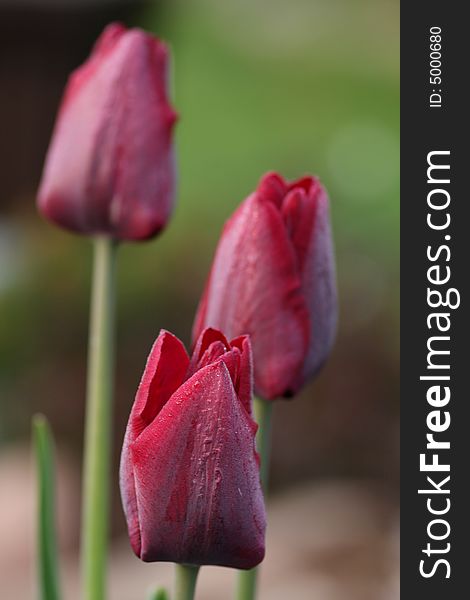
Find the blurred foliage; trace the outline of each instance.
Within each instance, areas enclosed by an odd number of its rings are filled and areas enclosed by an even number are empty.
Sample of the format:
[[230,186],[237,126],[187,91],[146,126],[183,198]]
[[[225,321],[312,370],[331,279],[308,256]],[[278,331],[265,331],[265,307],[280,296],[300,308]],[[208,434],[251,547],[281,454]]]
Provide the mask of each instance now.
[[[116,437],[119,442],[148,350],[161,327],[168,328],[188,343],[193,316],[222,224],[267,170],[277,170],[290,179],[311,171],[320,176],[330,193],[336,244],[341,303],[341,324],[336,356],[322,378],[334,414],[348,415],[344,427],[356,427],[354,442],[348,440],[332,461],[350,461],[346,444],[368,443],[366,455],[384,440],[383,430],[396,414],[398,342],[399,104],[398,2],[394,0],[335,0],[253,1],[181,0],[149,4],[145,11],[133,16],[134,22],[152,30],[170,43],[174,55],[173,98],[181,117],[177,129],[179,180],[178,206],[167,231],[151,243],[122,246],[119,259],[117,427]],[[83,407],[90,259],[90,242],[55,229],[35,215],[32,191],[17,201],[18,209],[0,223],[0,248],[10,259],[0,259],[0,440],[27,435],[30,412],[38,410],[47,413],[63,442],[80,448]],[[354,388],[338,381],[339,373],[345,374],[353,348],[360,380]],[[356,415],[383,415],[365,424]],[[373,435],[363,435],[366,428],[373,428]],[[350,411],[343,412],[346,397]]]

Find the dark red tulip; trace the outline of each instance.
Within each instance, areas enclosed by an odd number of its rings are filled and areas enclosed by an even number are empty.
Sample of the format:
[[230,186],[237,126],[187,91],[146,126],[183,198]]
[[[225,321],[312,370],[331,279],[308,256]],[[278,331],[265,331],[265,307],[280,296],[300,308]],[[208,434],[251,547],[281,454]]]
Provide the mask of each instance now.
[[334,257],[330,227],[328,197],[320,182],[315,177],[306,177],[290,183],[275,173],[269,173],[261,181],[257,190],[245,200],[226,224],[219,242],[206,288],[198,309],[193,331],[195,338],[206,327],[215,327],[230,337],[249,333],[253,348],[256,393],[266,399],[294,395],[308,379],[315,375],[329,354],[334,339],[337,317],[337,304]]
[[159,232],[166,224],[172,211],[175,182],[172,131],[176,116],[168,101],[167,90],[168,49],[161,41],[139,29],[127,29],[119,24],[111,24],[105,30],[97,42],[89,59],[71,75],[65,91],[48,152],[38,196],[38,206],[41,213],[50,220],[63,227],[82,234],[103,234],[124,240],[137,240],[149,238]]
[[255,450],[255,435],[257,427],[252,417],[252,366],[250,341],[245,335],[229,342],[220,332],[208,328],[200,336],[191,359],[178,339],[166,331],[161,332],[151,351],[128,422],[121,459],[120,488],[132,547],[137,556],[146,561],[167,561],[197,565],[216,565],[247,569],[256,566],[264,557],[265,511],[260,484],[258,455]]

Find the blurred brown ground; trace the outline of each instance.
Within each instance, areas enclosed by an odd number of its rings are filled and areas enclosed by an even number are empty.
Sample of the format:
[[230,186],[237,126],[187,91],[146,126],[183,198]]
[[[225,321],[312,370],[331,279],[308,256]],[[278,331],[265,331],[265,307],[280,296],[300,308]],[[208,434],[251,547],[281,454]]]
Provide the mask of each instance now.
[[[332,480],[295,487],[272,498],[268,506],[267,554],[260,576],[260,600],[283,600],[286,596],[302,600],[394,600],[398,598],[398,525],[394,498],[389,496],[384,488],[369,481]],[[2,584],[2,598],[17,599],[34,597],[33,549],[34,479],[30,457],[26,449],[17,448],[0,459],[0,479],[5,488],[0,499],[0,514],[9,513],[9,519],[0,521],[2,544],[0,548],[0,580]],[[126,536],[118,536],[113,544],[109,571],[110,598],[117,600],[141,599],[156,586],[172,587],[173,567],[168,564],[145,565],[133,556]],[[65,599],[79,600],[79,586],[76,555],[73,550],[76,525],[67,518],[76,508],[78,483],[69,464],[61,463],[59,471],[59,523],[65,585]],[[228,595],[234,580],[234,570],[207,567],[202,569],[198,584],[198,597],[205,600],[219,600]]]

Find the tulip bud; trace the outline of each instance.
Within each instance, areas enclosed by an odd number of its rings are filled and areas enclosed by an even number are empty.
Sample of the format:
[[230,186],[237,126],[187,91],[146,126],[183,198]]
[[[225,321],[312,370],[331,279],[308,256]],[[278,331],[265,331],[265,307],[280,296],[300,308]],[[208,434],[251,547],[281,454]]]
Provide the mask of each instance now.
[[337,317],[337,301],[334,258],[329,216],[328,198],[325,190],[316,178],[308,176],[288,184],[276,173],[269,173],[261,181],[257,190],[245,200],[226,224],[219,242],[206,288],[200,303],[193,330],[194,338],[206,327],[215,327],[230,337],[249,333],[253,348],[255,385],[256,393],[263,398],[272,399],[295,394],[307,380],[315,375],[328,356],[334,340]]
[[45,217],[64,228],[83,234],[105,234],[121,240],[140,240],[155,236],[166,224],[172,211],[175,182],[172,131],[176,116],[168,101],[167,90],[168,50],[162,42],[139,29],[127,29],[119,24],[111,24],[106,28],[97,42],[89,59],[71,75],[66,88],[47,155],[45,167],[38,195],[38,209]]
[[167,561],[196,565],[217,565],[245,569],[255,567],[264,558],[265,512],[259,474],[259,460],[255,448],[256,425],[252,417],[252,370],[250,341],[245,335],[229,343],[220,332],[209,329],[201,334],[191,359],[178,339],[166,331],[161,332],[151,351],[128,423],[121,458],[120,481],[121,493],[131,544],[136,555],[145,561]]

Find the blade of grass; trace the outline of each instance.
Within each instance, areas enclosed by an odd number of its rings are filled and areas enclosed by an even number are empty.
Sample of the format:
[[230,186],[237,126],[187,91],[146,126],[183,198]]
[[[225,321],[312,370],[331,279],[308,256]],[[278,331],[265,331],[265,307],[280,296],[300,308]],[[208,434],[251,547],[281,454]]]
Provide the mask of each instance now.
[[150,593],[148,600],[169,600],[169,596],[167,592],[164,588],[160,588]]
[[37,530],[37,542],[39,589],[41,600],[59,600],[60,596],[59,587],[59,572],[55,520],[55,500],[54,495],[55,479],[53,453],[53,440],[49,425],[45,417],[37,414],[33,419],[33,438],[37,468],[38,493]]

